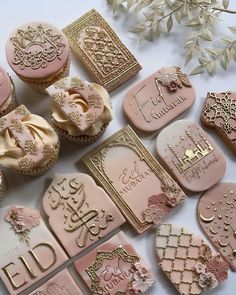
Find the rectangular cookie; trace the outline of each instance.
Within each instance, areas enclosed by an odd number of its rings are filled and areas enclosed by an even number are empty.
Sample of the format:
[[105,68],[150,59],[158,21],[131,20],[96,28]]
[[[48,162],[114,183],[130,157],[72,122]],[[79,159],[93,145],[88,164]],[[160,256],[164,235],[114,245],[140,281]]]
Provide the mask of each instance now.
[[96,10],[92,9],[80,18],[65,28],[63,30],[69,41],[71,47],[81,60],[97,82],[105,87],[110,92],[138,73],[142,69],[138,62],[120,40],[116,34],[109,25]]
[[138,233],[142,233],[154,224],[159,224],[164,217],[168,214],[186,198],[186,196],[176,183],[147,150],[134,132],[131,127],[127,126],[116,133],[86,155],[83,160],[92,173],[105,189],[126,218]]

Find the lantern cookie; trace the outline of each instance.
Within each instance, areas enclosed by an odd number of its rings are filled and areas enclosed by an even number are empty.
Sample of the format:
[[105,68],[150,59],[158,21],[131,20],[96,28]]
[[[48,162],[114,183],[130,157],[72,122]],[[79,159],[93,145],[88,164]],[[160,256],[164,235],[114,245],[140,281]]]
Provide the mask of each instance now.
[[185,189],[196,192],[205,190],[209,188],[219,181],[220,178],[224,175],[226,167],[226,162],[224,156],[215,144],[203,130],[199,125],[187,120],[180,120],[173,123],[160,132],[157,138],[156,144],[157,152],[161,159],[169,169],[175,177],[176,179]]
[[5,191],[6,191],[7,187],[7,183],[4,176],[3,172],[0,171],[0,201],[3,199]]
[[104,132],[112,119],[112,115],[110,101],[110,97],[106,90],[102,86],[82,80],[78,77],[65,77],[46,89],[52,100],[52,120],[53,126],[59,130],[59,132],[73,142],[84,143],[84,144],[96,141]]
[[6,73],[2,67],[0,67],[0,116],[2,116],[8,113],[15,108],[17,103],[16,104],[15,89],[14,84],[12,80],[8,74]]
[[214,93],[212,92],[208,93],[202,112],[201,119],[202,122],[206,127],[214,129],[219,135],[230,149],[236,154],[236,93],[228,91],[221,93]]
[[201,226],[203,230],[208,237],[212,242],[217,249],[221,254],[223,258],[227,261],[233,270],[236,271],[236,183],[221,183],[217,184],[202,195],[199,201],[198,206],[198,219]]
[[154,276],[146,265],[146,264],[139,256],[131,244],[127,240],[122,231],[115,236],[93,250],[75,262],[75,267],[78,273],[86,283],[92,295],[93,294],[107,294],[111,295],[124,294],[142,294],[152,287],[156,280]]
[[193,87],[185,74],[181,72],[180,68],[174,66],[172,67],[166,67],[162,68],[130,89],[126,95],[123,104],[124,111],[134,126],[143,131],[156,131],[160,129],[182,113],[193,105],[196,95]]
[[88,175],[80,173],[55,175],[52,182],[44,196],[43,201],[43,207],[49,219],[49,223],[53,231],[57,236],[59,240],[71,258],[88,247],[120,226],[125,222],[125,219],[109,197],[102,188],[98,187],[92,178]]
[[11,112],[0,119],[0,164],[5,167],[15,170],[17,172],[30,175],[41,175],[51,168],[57,159],[59,150],[59,141],[56,133],[50,124],[44,119],[39,116],[30,113],[28,109],[23,104]]
[[53,271],[67,260],[67,256],[47,228],[42,219],[38,210],[16,206],[12,206],[10,207],[0,208],[0,231],[1,235],[0,252],[0,276],[9,291],[10,295],[15,295],[20,293]]
[[59,273],[49,280],[44,284],[35,290],[31,293],[27,294],[30,295],[83,295],[82,291],[80,289],[72,277],[68,270],[64,270]]
[[182,228],[169,224],[163,224],[157,229],[156,240],[156,246],[157,254],[160,266],[176,289],[181,295],[193,295],[202,294],[205,290],[216,288],[218,284],[222,283],[223,281],[227,280],[228,276],[229,265],[217,255],[210,248],[201,238]]
[[70,63],[69,53],[70,53],[68,41],[62,31],[49,24],[41,22],[35,22],[23,25],[16,29],[10,36],[6,44],[6,54],[8,62],[13,71],[18,75],[18,77],[40,92],[44,92],[45,88],[68,74]]

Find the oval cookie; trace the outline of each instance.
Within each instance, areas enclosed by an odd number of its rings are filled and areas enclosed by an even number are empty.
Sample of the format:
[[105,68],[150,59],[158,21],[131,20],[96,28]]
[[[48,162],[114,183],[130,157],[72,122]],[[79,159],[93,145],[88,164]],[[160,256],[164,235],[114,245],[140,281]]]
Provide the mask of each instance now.
[[166,128],[158,135],[156,143],[157,152],[159,156],[175,177],[182,187],[188,190],[197,192],[206,190],[218,182],[220,178],[224,175],[226,167],[226,162],[224,156],[221,151],[217,148],[215,144],[203,130],[199,125],[187,120],[180,120],[173,123]]
[[186,110],[191,107],[195,100],[196,95],[193,87],[185,74],[182,73],[179,67],[174,66],[170,67],[163,67],[145,79],[129,90],[124,99],[123,106],[124,112],[135,127],[143,131],[149,132],[156,131],[160,129]]
[[202,229],[217,249],[221,254],[224,259],[228,262],[232,270],[236,271],[236,183],[226,182],[228,183],[221,183],[217,184],[212,188],[203,194],[199,201],[198,206],[197,214],[199,223]]

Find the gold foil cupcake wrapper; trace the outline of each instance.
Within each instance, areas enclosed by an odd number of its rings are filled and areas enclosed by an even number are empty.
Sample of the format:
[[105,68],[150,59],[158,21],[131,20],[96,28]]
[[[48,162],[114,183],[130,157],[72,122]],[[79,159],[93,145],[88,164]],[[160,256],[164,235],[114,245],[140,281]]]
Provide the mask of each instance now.
[[107,91],[111,91],[116,88],[135,75],[142,69],[138,62],[120,40],[116,34],[109,25],[96,10],[93,9],[65,28],[63,30],[69,41],[71,47],[93,76],[97,82],[105,87]]

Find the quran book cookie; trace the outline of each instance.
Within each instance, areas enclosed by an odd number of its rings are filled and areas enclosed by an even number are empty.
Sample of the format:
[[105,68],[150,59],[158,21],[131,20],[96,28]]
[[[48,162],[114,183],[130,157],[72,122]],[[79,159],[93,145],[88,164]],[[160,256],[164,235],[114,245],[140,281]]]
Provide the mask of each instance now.
[[0,116],[2,116],[9,112],[16,107],[15,89],[14,84],[11,78],[10,77],[0,65]]
[[51,125],[46,120],[39,116],[31,113],[24,105],[21,105],[0,119],[0,164],[4,167],[12,169],[17,172],[29,175],[39,175],[43,174],[51,168],[58,158],[59,148],[59,142],[57,134]]
[[38,281],[61,265],[67,260],[67,256],[47,228],[42,219],[38,210],[16,206],[12,206],[10,207],[0,208],[0,231],[1,235],[0,252],[0,276],[10,293],[12,295],[18,294]]
[[68,26],[63,30],[69,41],[71,47],[98,83],[104,86],[107,90],[109,92],[116,88],[138,73],[142,69],[138,62],[130,52],[123,44],[109,25],[97,11],[93,9],[88,12],[80,18]]
[[5,192],[7,188],[7,183],[4,175],[2,171],[0,171],[0,202],[4,196]]
[[163,67],[130,89],[125,96],[123,104],[123,108],[125,113],[134,126],[139,129],[145,131],[155,131],[160,129],[186,110],[191,107],[195,100],[196,95],[194,89],[186,75],[182,73],[179,67],[174,66],[170,67]]
[[105,188],[107,192],[126,218],[138,233],[142,233],[154,224],[159,224],[161,220],[183,201],[187,197],[177,184],[152,156],[144,146],[131,128],[127,126],[116,133],[93,150],[84,157],[84,162],[91,172],[101,185]]
[[71,258],[76,255],[124,223],[125,219],[109,197],[102,188],[98,187],[92,178],[88,175],[80,173],[76,173],[72,174],[56,174],[43,199],[43,207],[49,219],[49,223],[52,229]]
[[123,232],[118,233],[118,234],[90,252],[86,255],[75,262],[75,267],[77,271],[87,285],[92,294],[107,294],[111,295],[122,294],[141,294],[147,291],[155,282],[155,278],[145,263],[139,256],[131,244],[127,241]]
[[201,120],[205,127],[214,129],[219,135],[230,149],[236,154],[236,93],[228,91],[227,92],[217,93],[209,92],[207,96],[202,112],[201,116]]
[[205,192],[201,197],[198,204],[198,211],[197,209],[198,220],[202,229],[211,241],[222,256],[229,264],[232,270],[236,271],[236,183],[221,183],[217,184],[212,188]]
[[69,53],[69,44],[66,37],[63,32],[48,23],[40,22],[31,22],[33,23],[24,24],[18,27],[9,37],[6,44],[6,54],[7,60],[11,68],[18,76],[21,79],[37,90],[43,92],[46,87],[68,74],[70,62]]
[[72,277],[68,270],[64,270],[59,273],[49,280],[44,284],[35,290],[31,293],[28,295],[83,295],[82,291],[80,289]]
[[90,83],[75,76],[73,77],[67,77],[58,81],[46,89],[51,98],[52,118],[53,126],[63,135],[72,141],[80,143],[91,143],[98,139],[104,132],[112,119],[112,113],[109,93],[101,86],[94,83]]
[[182,295],[194,295],[201,294],[207,290],[215,288],[220,284],[227,280],[228,276],[229,265],[205,243],[203,239],[186,230],[186,229],[169,224],[163,224],[157,229],[156,240],[156,247],[159,264],[163,271],[179,293]]
[[158,136],[157,135],[156,146],[158,155],[182,187],[188,190],[197,192],[206,190],[218,182],[220,178],[224,175],[226,167],[226,162],[223,153],[218,148],[211,138],[205,133],[199,125],[187,120],[180,120],[173,123],[160,132]]

